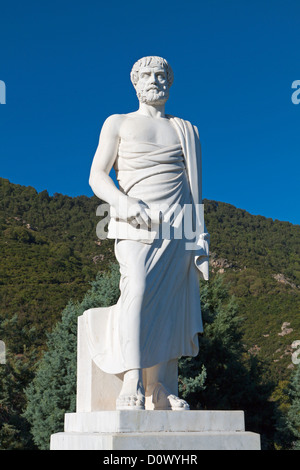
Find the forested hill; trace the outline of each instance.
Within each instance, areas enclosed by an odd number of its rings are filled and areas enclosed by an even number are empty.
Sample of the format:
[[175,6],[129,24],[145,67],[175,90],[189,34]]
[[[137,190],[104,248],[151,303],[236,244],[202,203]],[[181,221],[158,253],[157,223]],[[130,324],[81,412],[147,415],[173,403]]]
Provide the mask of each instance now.
[[[71,298],[81,300],[98,271],[106,270],[114,259],[113,241],[97,239],[96,226],[100,219],[95,215],[99,200],[95,197],[72,197],[56,194],[50,197],[46,190],[39,193],[33,188],[12,184],[8,180],[0,178],[0,247],[1,251],[0,268],[0,337],[14,354],[27,354],[44,349],[46,334],[60,318],[62,310]],[[222,274],[239,301],[240,311],[243,321],[244,340],[248,350],[269,363],[272,374],[280,378],[286,378],[293,366],[291,359],[293,341],[300,339],[299,297],[300,287],[299,250],[300,227],[288,223],[253,215],[226,203],[204,200],[206,225],[211,235],[211,275]]]

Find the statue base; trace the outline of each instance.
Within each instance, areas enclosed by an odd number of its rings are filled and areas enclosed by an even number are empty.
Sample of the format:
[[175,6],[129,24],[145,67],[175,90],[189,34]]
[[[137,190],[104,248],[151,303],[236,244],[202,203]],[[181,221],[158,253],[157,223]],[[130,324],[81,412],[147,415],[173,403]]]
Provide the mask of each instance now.
[[65,414],[65,421],[64,432],[52,434],[50,444],[50,450],[172,450],[176,451],[187,450],[260,450],[260,434],[245,431],[244,416],[243,411],[160,411],[144,410],[142,411],[102,411],[69,413]]

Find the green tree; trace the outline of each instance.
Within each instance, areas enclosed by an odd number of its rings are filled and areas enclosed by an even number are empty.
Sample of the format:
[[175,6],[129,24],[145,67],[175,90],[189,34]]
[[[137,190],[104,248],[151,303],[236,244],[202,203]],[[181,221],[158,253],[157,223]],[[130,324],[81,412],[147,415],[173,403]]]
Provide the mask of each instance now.
[[238,328],[241,321],[237,314],[237,305],[233,296],[229,296],[228,289],[223,280],[222,276],[216,276],[208,282],[201,282],[200,288],[201,296],[201,305],[204,328],[204,334],[199,336],[199,355],[195,358],[185,358],[180,360],[179,367],[179,389],[183,397],[188,399],[191,404],[194,408],[203,408],[205,405],[200,402],[199,397],[208,400],[205,390],[209,389],[208,394],[210,398],[210,403],[218,401],[220,407],[220,397],[222,405],[227,407],[227,393],[220,395],[219,390],[224,386],[224,370],[230,366],[230,357],[239,355],[241,351],[241,333]]
[[30,363],[23,354],[13,355],[10,351],[6,351],[6,362],[0,365],[0,381],[1,385],[0,390],[0,450],[11,450],[30,449],[34,447],[31,437],[28,421],[21,415],[25,405],[25,398],[23,392],[22,382],[28,375],[33,377],[29,369]]
[[182,395],[194,409],[213,409],[236,410],[245,410],[246,426],[250,431],[261,433],[263,448],[272,448],[276,429],[275,414],[275,404],[269,401],[273,386],[264,375],[265,371],[257,360],[246,352],[244,345],[241,327],[243,320],[239,314],[237,301],[229,292],[229,287],[222,276],[217,275],[208,282],[202,282],[200,287],[204,333],[199,339],[199,355],[194,358],[186,358],[180,361],[179,376],[179,389]]
[[76,405],[76,377],[77,355],[77,318],[86,310],[93,307],[104,307],[114,304],[119,296],[119,266],[113,265],[111,271],[107,273],[98,274],[95,281],[91,283],[91,288],[86,294],[82,302],[76,302],[70,301],[62,313],[62,317],[53,330],[48,336],[47,347],[39,363],[34,379],[26,389],[26,395],[28,402],[24,415],[30,424],[34,442],[39,448],[44,450],[49,449],[50,435],[63,430],[64,414],[68,412],[74,412]]
[[287,413],[287,424],[290,431],[292,433],[293,439],[292,450],[300,450],[300,365],[297,365],[297,367],[291,378],[288,390],[288,394],[290,399],[291,404]]

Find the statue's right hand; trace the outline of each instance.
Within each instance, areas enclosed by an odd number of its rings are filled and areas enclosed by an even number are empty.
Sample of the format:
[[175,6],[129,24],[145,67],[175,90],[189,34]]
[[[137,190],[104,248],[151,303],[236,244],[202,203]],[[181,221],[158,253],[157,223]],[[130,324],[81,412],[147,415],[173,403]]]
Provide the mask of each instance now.
[[150,226],[151,222],[150,218],[146,210],[150,208],[143,201],[127,196],[120,198],[117,205],[111,208],[111,215],[117,219],[121,219],[130,223],[134,226],[143,225]]

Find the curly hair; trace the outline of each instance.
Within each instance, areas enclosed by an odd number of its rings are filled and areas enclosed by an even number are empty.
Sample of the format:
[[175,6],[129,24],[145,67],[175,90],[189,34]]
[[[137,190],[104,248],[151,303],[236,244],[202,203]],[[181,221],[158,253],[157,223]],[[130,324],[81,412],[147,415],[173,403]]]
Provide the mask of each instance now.
[[132,68],[130,75],[131,81],[135,88],[139,78],[139,71],[141,67],[153,66],[160,65],[158,66],[163,66],[165,70],[167,75],[167,79],[169,87],[171,87],[174,78],[173,71],[171,67],[167,61],[164,58],[156,56],[146,56],[136,61]]

